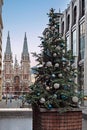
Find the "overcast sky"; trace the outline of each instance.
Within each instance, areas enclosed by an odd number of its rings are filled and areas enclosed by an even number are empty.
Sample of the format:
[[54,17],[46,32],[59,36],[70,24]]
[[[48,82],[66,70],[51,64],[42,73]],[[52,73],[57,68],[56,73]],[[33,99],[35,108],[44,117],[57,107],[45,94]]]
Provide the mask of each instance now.
[[26,31],[27,37],[28,45],[29,55],[30,53],[31,66],[35,66],[35,58],[32,57],[31,52],[36,52],[38,53],[40,49],[38,46],[40,45],[40,38],[39,40],[38,36],[41,36],[43,31],[47,26],[49,18],[48,20],[47,12],[48,14],[51,7],[55,9],[55,12],[59,12],[59,7],[62,13],[62,11],[64,11],[69,3],[70,0],[4,0],[4,2],[2,10],[3,26],[4,26],[3,31],[3,38],[2,36],[3,43],[2,48],[3,54],[5,51],[7,38],[8,30],[10,33],[11,48],[13,56],[13,61],[16,53],[19,64],[21,59],[21,54],[23,49],[24,35]]

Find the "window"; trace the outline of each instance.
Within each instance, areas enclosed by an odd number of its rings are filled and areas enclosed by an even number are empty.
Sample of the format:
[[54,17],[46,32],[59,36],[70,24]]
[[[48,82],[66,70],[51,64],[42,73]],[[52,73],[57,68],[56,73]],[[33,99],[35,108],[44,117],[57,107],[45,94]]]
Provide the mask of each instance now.
[[67,32],[69,30],[70,20],[70,15],[68,15],[67,18]]
[[84,16],[85,12],[85,0],[82,0],[82,6],[81,4],[82,8],[82,16]]
[[62,37],[64,33],[64,20],[62,23]]
[[19,76],[15,76],[14,79],[14,83],[19,84],[20,81]]
[[74,10],[74,16],[73,21],[74,19],[73,23],[76,24],[77,12],[77,7],[75,5]]
[[85,23],[82,23],[80,26],[80,46],[79,44],[80,48],[80,60],[84,59],[84,55],[85,43]]
[[73,33],[72,31],[72,44],[73,56],[76,56],[77,54],[76,49],[77,51],[76,44],[76,29]]
[[67,45],[67,51],[70,50],[69,38],[69,35],[66,39]]

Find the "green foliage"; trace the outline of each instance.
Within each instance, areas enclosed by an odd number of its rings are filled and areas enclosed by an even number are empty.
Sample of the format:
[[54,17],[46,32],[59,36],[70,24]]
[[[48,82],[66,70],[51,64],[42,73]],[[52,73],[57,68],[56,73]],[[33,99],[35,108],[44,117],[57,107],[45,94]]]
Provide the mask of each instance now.
[[27,97],[27,98],[32,105],[36,105],[40,107],[44,107],[48,109],[57,108],[63,108],[68,110],[69,108],[78,107],[78,103],[80,100],[80,98],[77,92],[75,91],[77,88],[78,87],[75,81],[77,74],[77,70],[76,68],[72,66],[74,62],[74,58],[76,58],[72,55],[72,51],[71,50],[67,51],[67,47],[66,42],[62,39],[60,34],[59,33],[59,29],[58,14],[53,11],[55,10],[51,9],[49,15],[48,13],[49,21],[48,28],[46,28],[44,32],[43,37],[40,37],[41,41],[41,46],[40,44],[41,52],[40,54],[32,53],[34,54],[32,55],[36,57],[36,61],[38,61],[38,64],[36,68],[34,68],[36,77],[35,78],[35,82],[34,84],[30,86],[30,93]]

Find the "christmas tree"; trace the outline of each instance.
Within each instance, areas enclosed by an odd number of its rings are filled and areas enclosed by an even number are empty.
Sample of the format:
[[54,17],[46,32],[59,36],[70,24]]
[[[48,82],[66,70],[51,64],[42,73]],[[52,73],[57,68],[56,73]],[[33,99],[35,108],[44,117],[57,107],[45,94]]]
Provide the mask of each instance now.
[[27,97],[28,101],[33,105],[37,105],[39,107],[43,107],[48,109],[57,108],[62,108],[68,110],[69,108],[78,107],[78,103],[80,99],[79,100],[78,94],[76,91],[77,85],[75,82],[76,77],[77,75],[77,71],[75,67],[73,67],[74,59],[75,58],[72,54],[72,51],[67,51],[67,47],[66,42],[62,39],[60,34],[59,33],[59,27],[58,16],[54,9],[50,9],[50,11],[48,15],[49,19],[48,27],[45,30],[45,35],[42,36],[44,37],[40,37],[41,41],[41,43],[39,47],[41,48],[41,54],[33,53],[34,54],[32,55],[36,57],[36,61],[38,61],[36,68],[34,68],[35,75],[36,75],[34,84],[30,86],[30,93]]

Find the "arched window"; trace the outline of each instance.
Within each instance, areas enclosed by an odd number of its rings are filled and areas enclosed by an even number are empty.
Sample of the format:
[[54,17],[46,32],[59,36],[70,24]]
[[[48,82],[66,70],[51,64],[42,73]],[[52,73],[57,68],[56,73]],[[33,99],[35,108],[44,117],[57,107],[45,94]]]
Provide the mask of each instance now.
[[77,12],[77,6],[75,6],[74,9],[74,18],[73,21],[74,19],[73,23],[76,24]]
[[14,83],[19,84],[20,80],[19,76],[15,76],[14,79]]
[[85,12],[85,0],[82,0],[82,16],[84,16]]
[[64,20],[62,23],[62,32],[61,30],[62,33],[62,37],[64,33]]
[[70,15],[68,15],[67,18],[67,32],[69,30],[70,20]]

